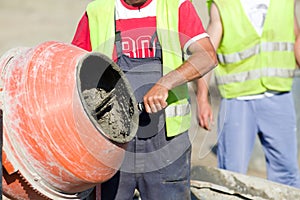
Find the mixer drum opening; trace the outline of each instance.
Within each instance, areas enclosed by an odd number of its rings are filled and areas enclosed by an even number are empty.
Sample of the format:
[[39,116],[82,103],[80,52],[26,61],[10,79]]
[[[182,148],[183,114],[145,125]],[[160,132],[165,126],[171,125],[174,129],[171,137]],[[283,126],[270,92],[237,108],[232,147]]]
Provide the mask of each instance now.
[[129,83],[121,69],[111,60],[104,55],[95,53],[91,53],[86,55],[86,56],[79,65],[78,84],[79,93],[85,110],[91,120],[95,126],[104,136],[113,141],[119,143],[125,143],[131,140],[135,136],[138,124],[138,117],[137,110],[135,107],[137,104]]

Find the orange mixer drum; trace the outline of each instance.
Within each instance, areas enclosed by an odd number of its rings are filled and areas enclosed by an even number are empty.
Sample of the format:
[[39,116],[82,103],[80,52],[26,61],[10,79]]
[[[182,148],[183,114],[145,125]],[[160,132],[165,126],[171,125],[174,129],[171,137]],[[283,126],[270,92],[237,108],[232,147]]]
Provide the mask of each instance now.
[[0,60],[1,80],[0,84],[1,94],[1,103],[3,130],[3,156],[2,160],[3,171],[2,182],[4,195],[12,199],[83,199],[90,192],[92,187],[107,180],[113,176],[119,168],[124,157],[126,144],[135,136],[138,124],[138,112],[135,98],[127,80],[118,66],[105,56],[99,53],[90,53],[71,45],[52,41],[43,43],[33,48],[15,48],[5,53]]

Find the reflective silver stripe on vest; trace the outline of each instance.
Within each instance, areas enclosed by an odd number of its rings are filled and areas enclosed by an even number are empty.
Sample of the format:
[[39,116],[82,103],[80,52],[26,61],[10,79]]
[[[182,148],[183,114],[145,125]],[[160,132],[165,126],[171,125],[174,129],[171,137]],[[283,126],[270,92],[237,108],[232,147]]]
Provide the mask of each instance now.
[[166,117],[170,117],[183,116],[188,115],[190,112],[190,104],[188,103],[186,104],[174,105],[166,107],[165,111],[166,115]]
[[239,73],[235,74],[232,74],[224,76],[216,76],[216,80],[219,85],[230,84],[230,83],[239,82],[243,82],[249,80],[253,80],[258,79],[262,77],[274,77],[291,78],[295,76],[295,70],[293,69],[265,68],[264,69],[260,69],[244,72]]
[[241,52],[238,52],[230,54],[225,54],[227,55],[222,54],[218,54],[218,57],[219,63],[224,64],[228,64],[238,62],[255,55],[260,53],[261,52],[283,51],[294,51],[294,45],[293,43],[281,42],[267,42],[269,43],[264,43],[256,45],[252,47]]

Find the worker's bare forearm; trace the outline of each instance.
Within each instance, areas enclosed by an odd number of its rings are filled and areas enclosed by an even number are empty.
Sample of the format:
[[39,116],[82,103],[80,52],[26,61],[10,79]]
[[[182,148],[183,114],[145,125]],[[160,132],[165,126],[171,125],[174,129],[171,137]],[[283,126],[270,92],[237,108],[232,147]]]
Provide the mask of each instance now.
[[294,48],[295,58],[299,69],[300,67],[300,31],[299,29],[296,36],[296,40],[294,46]]
[[178,86],[201,77],[205,74],[211,70],[217,65],[217,61],[215,51],[209,39],[207,38],[203,38],[194,43],[190,45],[189,50],[191,56],[180,66],[175,70],[171,71],[158,80],[158,82],[145,94],[143,98],[146,112],[150,113],[154,113],[164,108],[168,105],[166,101],[168,97],[168,91]]
[[212,73],[212,71],[209,72],[204,76],[202,78],[198,79],[196,83],[197,83],[197,87],[196,94],[198,103],[199,102],[208,102],[209,89],[209,85]]
[[295,53],[296,61],[299,69],[300,67],[300,34],[295,43]]
[[177,69],[170,72],[160,79],[157,84],[161,84],[169,90],[187,82],[195,80],[201,77],[210,71],[217,66],[217,60],[215,51],[209,39],[205,37],[204,41],[198,43],[192,44],[189,50],[191,52],[191,56]]
[[300,67],[300,29],[299,24],[297,19],[296,10],[296,1],[295,3],[294,20],[294,31],[296,39],[294,46],[294,50],[296,61],[299,69]]

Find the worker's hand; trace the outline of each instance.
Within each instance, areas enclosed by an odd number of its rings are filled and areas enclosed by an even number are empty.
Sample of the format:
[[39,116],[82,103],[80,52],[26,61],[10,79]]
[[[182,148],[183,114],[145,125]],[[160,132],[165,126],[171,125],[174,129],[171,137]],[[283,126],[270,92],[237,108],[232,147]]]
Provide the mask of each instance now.
[[160,84],[158,83],[156,83],[145,95],[143,99],[146,112],[149,113],[155,113],[163,109],[168,105],[166,101],[168,96],[168,89]]
[[198,112],[198,117],[199,125],[206,130],[211,131],[211,128],[214,122],[213,121],[213,115],[212,108],[209,102],[207,101],[199,101],[197,102]]

